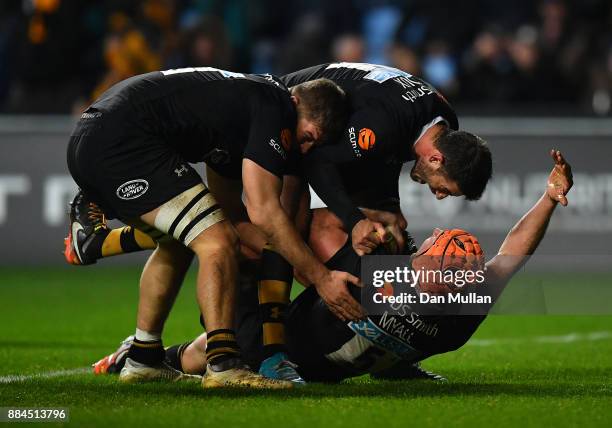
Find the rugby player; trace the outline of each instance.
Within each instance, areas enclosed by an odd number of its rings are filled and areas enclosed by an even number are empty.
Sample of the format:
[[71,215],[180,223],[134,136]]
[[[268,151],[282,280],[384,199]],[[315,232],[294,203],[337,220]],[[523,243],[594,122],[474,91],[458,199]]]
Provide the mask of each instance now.
[[[297,232],[281,203],[282,177],[295,173],[297,151],[305,153],[315,145],[333,137],[335,123],[342,123],[344,93],[332,82],[322,79],[292,88],[292,92],[271,75],[249,75],[202,67],[154,72],[128,79],[112,87],[84,112],[72,133],[68,148],[68,167],[82,191],[76,200],[75,214],[83,217],[108,216],[136,226],[160,242],[143,270],[136,333],[120,377],[125,382],[163,378],[180,379],[181,374],[165,365],[161,331],[194,252],[199,261],[198,302],[204,316],[208,340],[206,350],[207,369],[202,386],[290,387],[292,383],[272,381],[252,372],[243,364],[232,327],[234,310],[238,237],[213,196],[188,162],[205,162],[227,189],[235,188],[235,181],[241,178],[249,217],[276,251],[302,272],[317,288],[336,314],[346,319],[360,319],[363,311],[346,290],[346,282],[358,282],[357,278],[344,272],[329,271],[310,251]],[[83,231],[81,222],[72,222],[71,241],[85,240],[92,231]],[[234,199],[240,200],[241,192],[233,192]]]
[[337,144],[318,147],[307,154],[304,169],[308,181],[314,191],[338,218],[345,230],[350,232],[354,249],[359,255],[368,254],[380,244],[383,234],[382,225],[387,226],[401,248],[403,244],[402,231],[407,224],[399,209],[399,176],[403,163],[415,161],[410,174],[412,179],[428,186],[438,200],[450,196],[464,196],[469,200],[476,200],[480,198],[492,174],[491,154],[485,142],[474,134],[458,130],[458,119],[450,104],[436,89],[422,79],[400,70],[382,65],[358,63],[333,63],[315,66],[283,76],[281,79],[288,87],[319,78],[331,79],[345,91],[349,104],[349,119]]
[[[306,381],[336,381],[368,373],[377,378],[401,379],[413,374],[413,364],[434,355],[458,349],[470,339],[487,315],[447,315],[439,316],[420,313],[418,305],[403,305],[400,313],[394,308],[389,316],[370,316],[363,322],[342,322],[330,312],[315,290],[309,288],[291,303],[287,320],[289,352],[291,359],[299,364],[298,370]],[[486,263],[486,286],[496,299],[513,276],[535,251],[545,234],[549,222],[558,204],[566,206],[568,201],[566,196],[573,184],[571,168],[559,151],[554,150],[550,152],[555,164],[549,176],[544,193],[531,209],[513,226],[499,249],[498,254]],[[261,362],[261,346],[258,336],[261,331],[261,320],[258,316],[256,288],[247,284],[240,296],[237,317],[237,338],[243,349],[245,360],[255,367]],[[187,373],[202,374],[206,366],[205,357],[197,350],[206,345],[207,339],[205,333],[194,341],[168,348],[166,352],[169,364]],[[326,234],[317,238],[326,246],[337,250],[332,257],[321,257],[330,269],[339,268],[358,274],[360,269],[360,257],[354,252],[350,243],[328,242]],[[412,258],[412,269],[417,269],[433,248],[443,246],[454,236],[452,232],[435,229],[432,235],[423,242],[418,250],[408,248],[406,252],[417,252]],[[117,351],[94,365],[95,373],[115,373],[124,363],[126,350],[132,338],[128,338]],[[478,244],[476,238],[468,237],[469,242],[477,248]],[[351,287],[353,294],[358,295],[359,289]]]

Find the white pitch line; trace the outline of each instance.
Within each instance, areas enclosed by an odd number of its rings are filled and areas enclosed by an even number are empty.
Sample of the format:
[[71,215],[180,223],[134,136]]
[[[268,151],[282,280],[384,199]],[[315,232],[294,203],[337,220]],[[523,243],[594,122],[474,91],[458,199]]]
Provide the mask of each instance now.
[[46,379],[65,376],[71,376],[88,373],[92,371],[91,367],[79,367],[81,368],[66,369],[54,371],[40,373],[31,375],[16,375],[0,376],[0,384],[6,384],[22,382],[39,379]]
[[[553,343],[564,344],[585,341],[595,341],[612,339],[612,332],[608,331],[598,331],[600,332],[580,333],[569,333],[564,335],[550,336],[536,336],[529,338],[502,338],[480,339],[471,339],[465,346],[478,346],[482,347],[509,344],[532,343]],[[65,376],[72,376],[91,372],[91,367],[79,367],[81,368],[68,369],[46,372],[30,375],[16,375],[0,376],[0,384],[6,384],[22,382],[39,379],[46,379]]]
[[560,344],[567,343],[571,343],[583,341],[595,341],[612,339],[612,332],[608,331],[599,331],[601,332],[581,333],[569,333],[564,335],[550,336],[538,336],[523,338],[503,338],[481,339],[471,339],[465,346],[478,346],[482,347],[509,344],[532,343],[546,343],[550,344],[555,343]]

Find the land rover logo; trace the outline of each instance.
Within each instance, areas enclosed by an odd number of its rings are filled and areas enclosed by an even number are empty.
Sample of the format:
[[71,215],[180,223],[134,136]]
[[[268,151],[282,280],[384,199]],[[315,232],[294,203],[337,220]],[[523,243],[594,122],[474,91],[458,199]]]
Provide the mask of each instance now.
[[126,200],[130,200],[135,199],[143,195],[148,189],[149,185],[147,181],[143,179],[137,179],[126,182],[117,188],[116,195],[121,199]]

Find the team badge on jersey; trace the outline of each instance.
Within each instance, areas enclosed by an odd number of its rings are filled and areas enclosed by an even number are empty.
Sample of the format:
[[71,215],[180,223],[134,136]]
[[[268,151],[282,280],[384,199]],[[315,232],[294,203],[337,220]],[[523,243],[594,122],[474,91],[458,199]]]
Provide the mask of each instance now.
[[359,132],[358,139],[358,143],[359,147],[363,150],[368,150],[374,147],[376,140],[375,133],[371,129],[367,128],[362,128]]

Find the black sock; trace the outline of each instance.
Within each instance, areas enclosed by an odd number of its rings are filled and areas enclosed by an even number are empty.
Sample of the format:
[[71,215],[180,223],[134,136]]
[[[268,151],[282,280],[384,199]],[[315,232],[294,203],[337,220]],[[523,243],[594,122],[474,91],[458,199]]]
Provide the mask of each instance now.
[[179,371],[184,372],[182,365],[182,356],[185,350],[193,341],[190,341],[185,343],[171,346],[165,350],[165,360],[168,365],[175,369]]
[[127,357],[137,362],[150,366],[156,366],[163,362],[165,356],[165,352],[161,340],[157,341],[142,341],[134,339],[132,344],[127,354]]
[[207,333],[207,340],[206,353],[207,363],[212,366],[221,364],[226,361],[236,358],[240,358],[240,351],[236,340],[234,331],[230,329],[219,329]]

